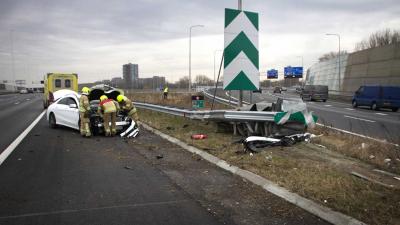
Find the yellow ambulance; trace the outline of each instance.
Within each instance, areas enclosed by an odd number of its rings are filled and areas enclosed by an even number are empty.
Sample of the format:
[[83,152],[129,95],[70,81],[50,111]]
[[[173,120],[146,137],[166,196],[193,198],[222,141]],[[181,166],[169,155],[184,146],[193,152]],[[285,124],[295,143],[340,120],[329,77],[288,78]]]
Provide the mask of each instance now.
[[53,94],[55,91],[63,89],[67,89],[72,90],[78,92],[78,75],[75,73],[65,74],[67,73],[47,73],[44,78],[44,91],[43,104],[44,108],[46,108],[52,103],[55,101]]

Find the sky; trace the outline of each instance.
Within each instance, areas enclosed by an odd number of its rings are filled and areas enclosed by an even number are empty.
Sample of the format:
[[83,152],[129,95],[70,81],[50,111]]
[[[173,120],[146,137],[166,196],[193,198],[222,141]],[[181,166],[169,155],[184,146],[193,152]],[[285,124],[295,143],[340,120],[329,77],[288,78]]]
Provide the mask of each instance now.
[[[88,82],[122,76],[122,65],[130,62],[139,64],[139,77],[164,76],[170,83],[188,75],[189,35],[189,26],[200,24],[205,26],[192,28],[192,76],[203,74],[213,79],[214,73],[214,54],[217,73],[224,43],[224,8],[237,8],[237,0],[112,0],[67,0],[0,0],[0,80],[24,79],[29,82],[41,80],[44,74],[51,72],[79,73],[80,82]],[[368,37],[372,33],[385,28],[400,29],[400,0],[275,0],[243,0],[243,10],[259,12],[259,49],[261,78],[265,79],[266,71],[272,68],[279,69],[281,78],[283,69],[286,65],[301,66],[302,62],[306,69],[318,61],[318,57],[325,53],[338,50],[338,39],[334,36],[326,36],[325,33],[337,33],[341,35],[341,49],[349,52],[353,51],[356,43]]]

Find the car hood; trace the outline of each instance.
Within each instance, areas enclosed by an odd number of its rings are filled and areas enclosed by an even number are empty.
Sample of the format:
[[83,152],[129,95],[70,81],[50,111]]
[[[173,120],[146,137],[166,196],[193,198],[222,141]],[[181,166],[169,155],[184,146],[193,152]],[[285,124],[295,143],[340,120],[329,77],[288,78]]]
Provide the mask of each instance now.
[[110,99],[116,100],[117,96],[121,94],[124,94],[119,91],[120,90],[114,90],[116,89],[105,91],[101,89],[92,89],[89,95],[89,101],[95,100],[99,100],[100,98],[100,96],[105,95]]

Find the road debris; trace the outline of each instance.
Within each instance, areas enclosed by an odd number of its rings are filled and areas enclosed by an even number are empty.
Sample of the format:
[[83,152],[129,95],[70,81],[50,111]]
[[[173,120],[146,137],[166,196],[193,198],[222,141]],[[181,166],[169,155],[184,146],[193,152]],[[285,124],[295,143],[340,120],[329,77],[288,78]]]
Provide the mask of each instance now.
[[131,124],[125,131],[120,134],[120,137],[133,138],[137,136],[139,132],[139,127],[138,127],[136,122],[132,120]]
[[384,163],[390,163],[391,161],[391,159],[390,158],[386,158],[385,160],[384,158]]
[[251,136],[242,141],[243,146],[244,144],[245,150],[247,150],[253,152],[259,152],[263,150],[267,147],[278,146],[290,146],[298,142],[305,141],[309,141],[311,134],[307,133],[303,134],[297,134],[281,137],[283,138],[260,137],[262,136]]
[[158,159],[162,159],[164,156],[161,154],[160,154],[155,157]]
[[319,144],[314,144],[317,146],[321,148],[322,148],[326,149],[327,147],[323,145]]
[[193,134],[191,137],[191,139],[197,140],[206,139],[208,136],[205,134]]
[[128,170],[133,170],[133,168],[129,166],[125,166],[124,168]]

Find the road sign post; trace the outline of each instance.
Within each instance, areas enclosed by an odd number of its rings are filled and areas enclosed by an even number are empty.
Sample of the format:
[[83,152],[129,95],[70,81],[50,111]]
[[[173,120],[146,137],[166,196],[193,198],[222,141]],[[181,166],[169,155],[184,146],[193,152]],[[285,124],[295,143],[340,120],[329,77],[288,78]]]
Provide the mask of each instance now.
[[259,63],[258,40],[258,13],[232,9],[225,9],[225,21],[224,44],[224,90],[240,90],[239,97],[239,104],[241,103],[242,91],[245,90],[251,91],[259,89]]

